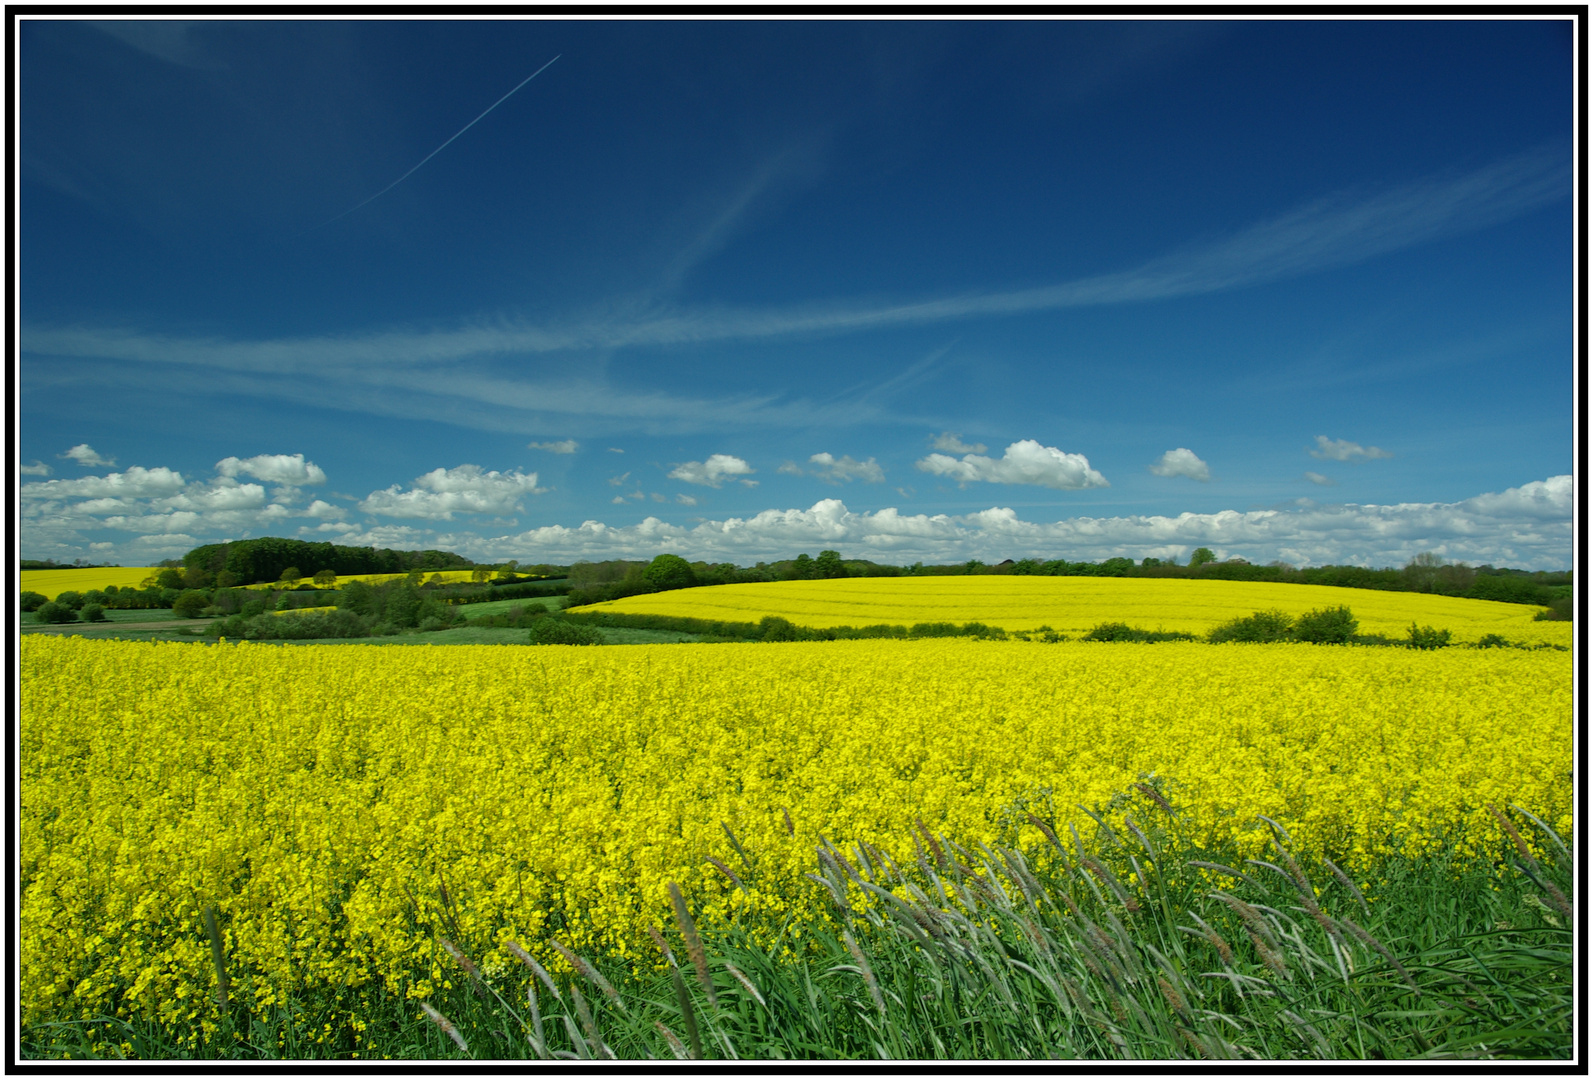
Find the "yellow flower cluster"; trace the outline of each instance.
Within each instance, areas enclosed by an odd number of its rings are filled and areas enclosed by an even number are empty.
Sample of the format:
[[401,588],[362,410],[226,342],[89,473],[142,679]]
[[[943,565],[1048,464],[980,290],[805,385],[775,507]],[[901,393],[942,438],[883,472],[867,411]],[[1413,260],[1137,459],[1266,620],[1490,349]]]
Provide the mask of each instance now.
[[1534,622],[1539,607],[1416,593],[1292,584],[1178,579],[974,575],[941,577],[858,578],[723,585],[639,595],[573,609],[753,622],[772,614],[809,627],[980,621],[1010,631],[1028,631],[1044,625],[1065,633],[1080,634],[1103,622],[1117,621],[1147,629],[1204,633],[1226,621],[1269,608],[1298,616],[1312,610],[1349,605],[1365,633],[1401,638],[1412,622],[1452,631],[1456,642],[1473,642],[1492,632],[1520,642],[1571,644],[1571,623]]
[[[1520,803],[1570,836],[1572,739],[1571,654],[1555,651],[999,642],[966,639],[596,648],[205,645],[27,637],[20,642],[20,997],[25,1021],[104,1014],[186,1017],[215,985],[202,909],[217,911],[235,997],[265,1005],[306,991],[354,1001],[363,986],[422,996],[447,970],[433,935],[455,938],[490,967],[503,936],[534,945],[553,935],[576,950],[638,954],[647,922],[668,920],[668,882],[681,882],[702,916],[810,914],[814,891],[803,880],[822,836],[842,845],[859,839],[911,858],[914,820],[965,841],[1040,842],[1024,812],[1094,829],[1077,805],[1098,808],[1152,774],[1199,837],[1262,851],[1257,813],[1283,821],[1300,843],[1364,868],[1391,850],[1425,851],[1447,841],[1467,850],[1502,842],[1484,804]],[[719,858],[750,887],[740,891],[708,857]]]
[[[430,570],[422,571],[422,582],[430,582],[436,576],[446,583],[467,582],[473,580],[474,571],[470,569],[454,570]],[[386,573],[384,574],[367,574],[341,575],[336,579],[339,586],[349,582],[358,581],[373,585],[408,577],[407,573]],[[243,588],[262,590],[272,590],[277,588],[277,583],[258,583],[245,586]],[[291,580],[294,586],[305,585],[313,585],[313,578],[307,576]]]

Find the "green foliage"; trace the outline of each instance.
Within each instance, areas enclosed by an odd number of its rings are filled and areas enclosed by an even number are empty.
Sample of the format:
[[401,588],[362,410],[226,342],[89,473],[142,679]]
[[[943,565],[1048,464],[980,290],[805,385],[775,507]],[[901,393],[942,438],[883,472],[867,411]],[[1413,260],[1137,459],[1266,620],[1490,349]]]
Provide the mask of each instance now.
[[317,571],[312,580],[315,585],[319,587],[331,587],[335,585],[337,580],[337,574],[330,569],[322,569]]
[[785,575],[785,580],[811,580],[814,576],[813,560],[805,553],[801,553],[791,563]]
[[156,576],[155,586],[163,590],[182,590],[185,586],[181,572],[174,568],[168,567],[160,571]]
[[32,591],[22,591],[20,599],[20,609],[24,612],[32,612],[36,611],[45,604],[49,602],[49,598],[42,594]]
[[1212,630],[1206,638],[1212,643],[1237,642],[1262,643],[1288,640],[1294,621],[1287,613],[1276,609],[1256,612],[1251,615],[1233,619]]
[[1442,648],[1449,645],[1451,638],[1451,633],[1449,629],[1437,630],[1430,626],[1419,626],[1413,621],[1407,632],[1407,643],[1410,648],[1428,650]]
[[79,609],[85,601],[83,596],[75,591],[65,591],[58,594],[55,598],[55,603],[75,611]]
[[183,592],[172,602],[172,610],[175,615],[185,618],[197,618],[201,612],[210,605],[209,595],[202,590],[191,589]]
[[1293,630],[1295,640],[1319,644],[1347,644],[1353,639],[1359,623],[1346,605],[1334,608],[1313,610],[1296,620]]
[[819,579],[832,579],[848,577],[849,573],[838,552],[833,550],[825,550],[812,562],[813,577]]
[[1191,553],[1188,565],[1193,568],[1216,562],[1216,555],[1212,550],[1206,547],[1199,547]]
[[37,623],[60,624],[76,621],[76,613],[69,607],[54,601],[48,601],[34,610],[34,618]]
[[589,626],[573,623],[557,618],[543,618],[535,621],[532,626],[529,640],[531,645],[598,645],[603,643],[602,635]]
[[1122,622],[1105,622],[1097,625],[1080,638],[1084,641],[1153,643],[1167,641],[1191,641],[1198,640],[1194,634],[1175,631],[1150,631],[1134,627]]
[[79,620],[83,622],[94,623],[107,621],[104,607],[96,603],[85,603],[78,613]]
[[1542,611],[1535,615],[1535,621],[1573,621],[1573,600],[1569,595],[1554,600]]
[[[280,580],[285,569],[295,567],[308,568],[312,574],[321,570],[330,570],[340,576],[367,574],[405,573],[417,568],[427,571],[470,568],[470,561],[454,553],[433,550],[417,551],[346,547],[324,542],[314,542],[277,537],[264,537],[202,546],[189,551],[182,565],[213,575],[210,583],[221,585],[268,583]],[[219,575],[224,571],[233,576],[224,582]]]
[[653,588],[660,591],[694,587],[698,582],[691,565],[682,557],[672,554],[660,554],[654,558],[642,573],[643,579]]

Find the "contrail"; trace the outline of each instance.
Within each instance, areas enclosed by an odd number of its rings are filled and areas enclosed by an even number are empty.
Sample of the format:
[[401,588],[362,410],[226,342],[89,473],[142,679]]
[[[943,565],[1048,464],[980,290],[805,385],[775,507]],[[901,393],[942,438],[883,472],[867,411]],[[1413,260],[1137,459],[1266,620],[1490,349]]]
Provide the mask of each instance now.
[[562,56],[558,54],[499,99],[396,180],[365,200],[316,227],[324,227],[361,208],[391,190],[411,175],[511,96]]

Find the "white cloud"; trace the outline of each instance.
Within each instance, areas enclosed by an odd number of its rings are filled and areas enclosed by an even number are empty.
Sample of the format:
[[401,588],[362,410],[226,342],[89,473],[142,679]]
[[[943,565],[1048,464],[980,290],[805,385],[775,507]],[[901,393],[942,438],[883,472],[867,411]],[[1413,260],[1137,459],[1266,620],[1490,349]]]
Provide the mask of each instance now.
[[623,454],[625,452],[623,449],[614,447],[607,448],[608,452],[619,454]]
[[259,455],[246,459],[230,456],[216,463],[215,470],[222,477],[235,477],[241,474],[251,476],[263,481],[289,487],[321,485],[327,481],[323,471],[313,463],[306,461],[303,454],[277,454],[273,455]]
[[18,470],[20,475],[27,476],[49,476],[53,471],[51,467],[35,459],[31,465],[19,465]]
[[76,445],[64,453],[58,456],[76,461],[80,465],[86,467],[107,467],[115,465],[115,459],[103,457],[94,451],[87,443]]
[[623,495],[617,495],[612,498],[611,503],[619,505],[622,505],[627,501]]
[[1304,478],[1315,484],[1322,486],[1336,486],[1337,481],[1325,475],[1312,471],[1305,471]]
[[820,467],[813,472],[815,476],[832,483],[849,482],[854,479],[859,479],[869,483],[883,483],[886,475],[872,456],[866,462],[859,462],[846,455],[838,459],[825,451],[811,456],[809,461]]
[[786,475],[801,476],[806,475],[802,467],[791,461],[785,461],[776,469],[777,473]]
[[1064,452],[1054,447],[1046,447],[1033,440],[1021,440],[1010,445],[1000,460],[970,453],[959,460],[936,452],[916,463],[916,467],[923,471],[957,480],[961,484],[978,481],[1013,484],[1028,484],[1063,490],[1110,486],[1103,475],[1091,468],[1085,455]]
[[346,512],[343,508],[328,503],[320,499],[316,499],[302,512],[303,516],[332,520],[342,518]]
[[541,450],[560,455],[572,454],[576,452],[579,444],[575,439],[566,439],[561,441],[547,442],[531,442],[527,444],[527,448]]
[[1209,465],[1185,447],[1165,452],[1158,461],[1148,467],[1150,472],[1158,476],[1169,477],[1181,476],[1204,482],[1210,481]]
[[31,499],[85,497],[102,497],[131,498],[174,495],[183,489],[185,482],[180,473],[165,467],[147,469],[137,466],[132,466],[123,472],[71,480],[53,480],[23,484],[18,492],[23,499]]
[[666,549],[696,560],[748,562],[782,558],[821,546],[884,562],[957,562],[976,557],[989,562],[1026,557],[1096,561],[1117,556],[1183,557],[1199,545],[1213,548],[1222,559],[1237,555],[1259,564],[1278,559],[1297,565],[1345,564],[1400,567],[1421,551],[1437,551],[1446,559],[1523,568],[1560,569],[1572,564],[1572,478],[1563,476],[1455,503],[1343,504],[1244,512],[1066,519],[1050,523],[1024,521],[1010,508],[996,507],[966,515],[907,515],[894,508],[854,514],[839,499],[824,499],[808,509],[767,510],[752,517],[703,522],[688,528],[651,517],[635,526],[612,527],[592,519],[575,528],[554,524],[513,535],[476,540],[464,553],[480,558],[516,557],[526,562],[649,556]]
[[609,478],[608,483],[612,486],[622,486],[630,476],[630,471],[625,472],[625,473]]
[[674,500],[679,504],[689,506],[693,506],[697,505],[698,500],[694,497],[683,493],[678,493]]
[[450,469],[439,468],[415,479],[413,488],[405,491],[395,484],[385,490],[373,492],[358,505],[361,511],[389,517],[437,520],[452,520],[453,513],[506,513],[522,509],[520,502],[525,495],[541,493],[547,489],[537,487],[537,473],[483,471],[480,466],[466,464]]
[[1308,451],[1311,456],[1322,460],[1349,461],[1392,458],[1392,454],[1378,447],[1365,447],[1347,440],[1331,440],[1324,436],[1316,435],[1317,449]]
[[964,444],[959,434],[944,432],[934,438],[932,449],[950,454],[984,454],[988,447],[983,443]]
[[756,472],[743,459],[727,454],[713,454],[704,462],[687,462],[679,465],[667,475],[671,478],[694,484],[718,488],[727,477],[740,477]]

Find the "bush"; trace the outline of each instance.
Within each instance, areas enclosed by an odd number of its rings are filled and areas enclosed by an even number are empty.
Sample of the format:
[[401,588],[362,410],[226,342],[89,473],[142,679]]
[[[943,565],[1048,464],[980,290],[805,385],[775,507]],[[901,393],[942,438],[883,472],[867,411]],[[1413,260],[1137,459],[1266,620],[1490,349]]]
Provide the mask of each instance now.
[[1207,637],[1211,643],[1238,642],[1274,642],[1288,640],[1293,624],[1293,618],[1282,610],[1255,611],[1252,615],[1233,619],[1212,630]]
[[84,599],[81,594],[75,591],[66,591],[56,595],[55,602],[74,611],[78,610],[84,604]]
[[1481,648],[1512,647],[1512,643],[1499,634],[1491,633],[1483,636],[1474,647]]
[[530,645],[599,645],[604,640],[597,631],[589,627],[554,618],[537,619],[530,632]]
[[1535,621],[1572,621],[1572,598],[1568,596],[1553,600],[1546,609],[1535,615]]
[[54,601],[50,601],[37,608],[34,614],[37,623],[58,624],[76,621],[76,615],[71,608]]
[[435,616],[431,616],[422,620],[418,628],[422,632],[436,632],[447,628],[447,624],[442,619]]
[[1148,633],[1121,622],[1108,622],[1099,624],[1090,630],[1081,640],[1107,642],[1144,641]]
[[1314,610],[1300,617],[1295,623],[1292,636],[1299,641],[1320,644],[1346,644],[1351,641],[1358,627],[1358,622],[1347,605],[1334,608]]
[[45,604],[49,602],[49,598],[39,593],[31,591],[22,591],[20,599],[20,604],[22,612],[35,612]]
[[642,577],[652,587],[659,590],[668,590],[691,587],[697,585],[697,578],[690,564],[682,557],[672,554],[661,554],[656,556],[643,572]]
[[78,617],[82,622],[107,622],[104,606],[96,603],[87,603],[79,610]]
[[202,611],[210,605],[209,595],[203,590],[191,589],[181,593],[172,604],[172,610],[175,615],[185,618],[194,618],[199,616]]
[[1408,647],[1418,649],[1436,649],[1448,646],[1451,638],[1451,631],[1447,629],[1436,630],[1430,626],[1424,626],[1420,627],[1413,621],[1407,633]]

